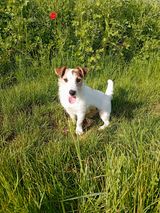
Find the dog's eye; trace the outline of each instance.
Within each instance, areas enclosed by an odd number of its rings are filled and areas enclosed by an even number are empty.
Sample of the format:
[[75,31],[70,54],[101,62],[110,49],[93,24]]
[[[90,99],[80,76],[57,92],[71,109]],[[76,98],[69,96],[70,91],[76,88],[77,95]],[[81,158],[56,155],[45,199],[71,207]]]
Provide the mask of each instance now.
[[68,82],[68,79],[66,78],[63,80],[66,82]]
[[81,80],[82,79],[78,78],[76,80],[77,83],[81,82]]

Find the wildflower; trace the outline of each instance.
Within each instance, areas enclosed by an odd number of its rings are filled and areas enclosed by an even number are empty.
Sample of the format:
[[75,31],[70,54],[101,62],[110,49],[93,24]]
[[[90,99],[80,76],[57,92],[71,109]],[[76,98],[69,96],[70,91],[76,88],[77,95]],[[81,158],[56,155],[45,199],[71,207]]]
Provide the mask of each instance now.
[[57,18],[57,13],[53,11],[54,12],[49,13],[51,14],[49,15],[51,20],[53,20]]

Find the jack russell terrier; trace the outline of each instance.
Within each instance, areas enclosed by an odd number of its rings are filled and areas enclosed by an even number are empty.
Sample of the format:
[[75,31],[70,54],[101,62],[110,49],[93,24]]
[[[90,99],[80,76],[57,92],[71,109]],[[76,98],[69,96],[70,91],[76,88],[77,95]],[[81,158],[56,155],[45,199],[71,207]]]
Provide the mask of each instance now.
[[56,68],[55,71],[56,75],[58,75],[59,79],[58,83],[59,87],[59,97],[61,104],[74,122],[76,119],[76,134],[80,135],[83,134],[83,130],[82,125],[86,114],[90,108],[96,108],[99,110],[99,114],[101,118],[104,123],[99,129],[102,130],[109,125],[109,121],[111,110],[111,103],[113,92],[113,82],[112,80],[108,80],[108,85],[105,93],[102,92],[98,90],[93,89],[89,87],[84,84],[83,79],[87,73],[87,69],[85,68],[78,67],[73,69],[62,66],[64,67]]

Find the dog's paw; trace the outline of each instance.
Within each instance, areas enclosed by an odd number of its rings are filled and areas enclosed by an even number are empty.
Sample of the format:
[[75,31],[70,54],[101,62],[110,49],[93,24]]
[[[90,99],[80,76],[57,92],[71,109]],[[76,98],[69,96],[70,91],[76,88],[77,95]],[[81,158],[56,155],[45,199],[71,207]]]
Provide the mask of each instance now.
[[105,129],[105,128],[104,124],[103,126],[101,126],[97,129],[100,131]]
[[78,128],[76,130],[76,134],[78,135],[82,135],[83,134],[83,130]]
[[72,118],[71,117],[71,121],[74,125],[76,123],[76,119]]
[[100,130],[100,131],[105,129],[109,124],[109,122],[106,122],[104,125],[100,126],[98,130]]

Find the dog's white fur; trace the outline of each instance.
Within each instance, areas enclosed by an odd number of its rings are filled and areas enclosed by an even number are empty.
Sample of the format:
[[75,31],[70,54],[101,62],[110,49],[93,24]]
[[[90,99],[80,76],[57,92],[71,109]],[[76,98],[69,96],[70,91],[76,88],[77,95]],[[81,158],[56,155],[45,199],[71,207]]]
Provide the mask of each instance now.
[[[108,80],[108,84],[106,92],[104,93],[98,90],[93,89],[87,86],[82,82],[77,83],[76,81],[77,77],[77,73],[73,71],[76,69],[69,69],[65,68],[63,71],[63,76],[65,76],[65,79],[62,78],[62,73],[61,71],[61,75],[55,70],[56,74],[59,75],[59,98],[62,105],[66,111],[70,116],[73,121],[77,118],[76,125],[76,134],[80,135],[83,133],[82,124],[85,117],[86,112],[92,107],[96,107],[99,111],[99,114],[101,118],[104,123],[99,129],[103,129],[109,125],[109,121],[111,110],[111,103],[113,92],[113,82],[112,80]],[[76,92],[75,99],[75,103],[70,103],[69,100],[70,95],[68,91],[73,90]],[[79,71],[84,71],[83,68],[80,68]],[[63,81],[67,78],[67,82]],[[60,70],[62,68],[56,68]],[[83,74],[85,73],[80,73]]]

